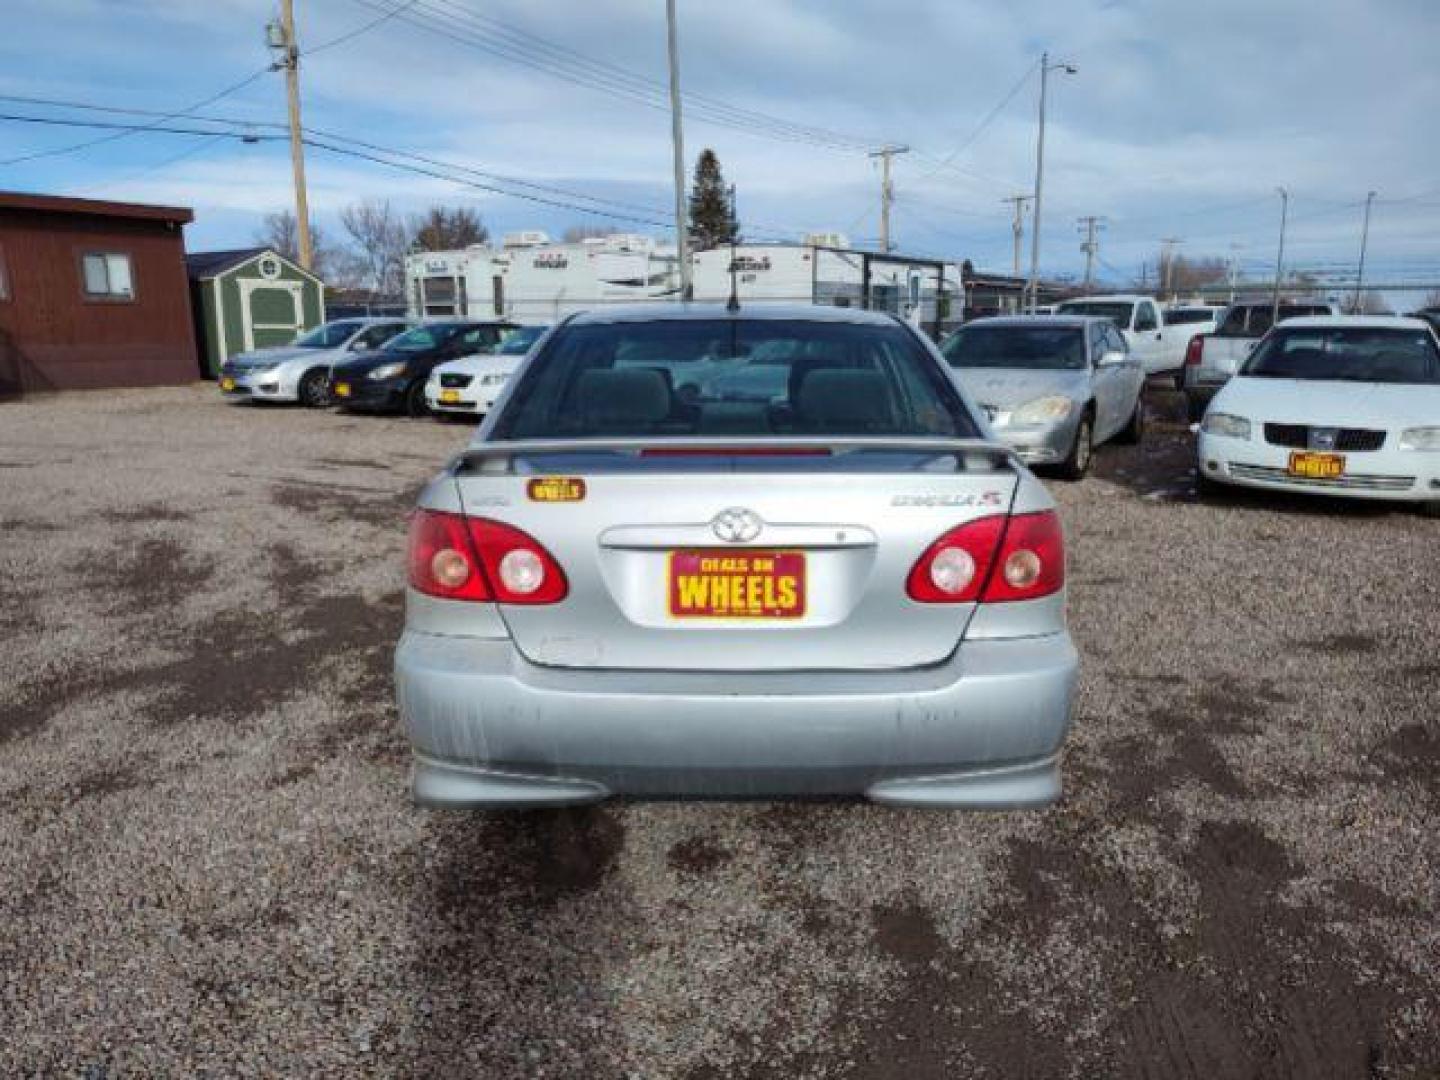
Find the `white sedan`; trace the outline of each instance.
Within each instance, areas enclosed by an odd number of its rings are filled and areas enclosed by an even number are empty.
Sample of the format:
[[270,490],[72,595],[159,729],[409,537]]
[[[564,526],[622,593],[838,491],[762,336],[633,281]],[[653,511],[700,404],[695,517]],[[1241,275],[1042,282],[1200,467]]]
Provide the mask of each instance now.
[[481,418],[490,411],[508,382],[532,347],[543,335],[547,327],[520,327],[507,335],[493,353],[469,355],[437,366],[433,369],[425,387],[425,397],[430,410],[437,415],[463,415]]
[[1440,514],[1440,340],[1424,320],[1400,318],[1329,317],[1287,320],[1270,331],[1209,405],[1198,438],[1198,474],[1203,491],[1224,484],[1414,502],[1433,514]]

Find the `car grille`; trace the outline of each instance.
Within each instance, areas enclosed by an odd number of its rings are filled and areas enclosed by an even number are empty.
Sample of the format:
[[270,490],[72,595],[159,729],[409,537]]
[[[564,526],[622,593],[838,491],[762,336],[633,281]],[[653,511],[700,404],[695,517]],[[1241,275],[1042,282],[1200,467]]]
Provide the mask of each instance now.
[[1233,463],[1228,467],[1232,476],[1242,479],[1250,479],[1297,486],[1330,488],[1342,490],[1404,491],[1414,487],[1416,478],[1412,476],[1398,476],[1355,474],[1326,479],[1292,476],[1285,469]]
[[457,389],[469,386],[472,381],[473,377],[469,375],[442,373],[440,377],[440,383],[441,387],[449,389]]
[[[1383,446],[1386,434],[1383,430],[1338,428],[1333,449],[1337,452],[1351,453],[1377,451]],[[1273,445],[1297,449],[1310,449],[1311,426],[1292,424],[1266,423],[1264,427],[1266,441]]]

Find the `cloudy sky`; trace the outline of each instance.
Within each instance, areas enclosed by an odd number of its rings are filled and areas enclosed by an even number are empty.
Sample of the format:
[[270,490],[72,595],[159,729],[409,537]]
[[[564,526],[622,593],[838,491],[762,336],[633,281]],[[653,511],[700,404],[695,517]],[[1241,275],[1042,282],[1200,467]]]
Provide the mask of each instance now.
[[[1282,184],[1292,193],[1288,266],[1344,274],[1354,266],[1365,193],[1376,190],[1368,272],[1390,281],[1440,280],[1440,0],[911,0],[679,0],[687,152],[713,146],[737,189],[742,221],[750,235],[779,239],[830,229],[873,244],[878,230],[878,170],[865,150],[889,141],[913,148],[895,162],[897,246],[1007,271],[1011,261],[1010,209],[1001,200],[1033,187],[1038,58],[1043,49],[1079,70],[1052,75],[1041,260],[1046,273],[1075,273],[1082,265],[1076,217],[1102,214],[1101,276],[1127,282],[1170,236],[1190,255],[1236,256],[1257,277],[1273,264]],[[410,208],[438,202],[474,204],[495,232],[609,224],[660,235],[671,201],[663,0],[295,0],[303,60],[304,122],[342,150],[420,155],[444,164],[430,177],[318,147],[307,152],[312,204],[321,227],[338,234],[337,209],[359,198],[383,197]],[[10,0],[0,55],[0,113],[19,116],[238,131],[174,114],[245,82],[192,115],[247,120],[258,139],[0,121],[0,188],[176,203],[196,208],[191,249],[248,244],[261,215],[291,200],[288,145],[278,136],[285,111],[282,75],[267,72],[262,27],[276,13],[273,0]],[[530,193],[547,204],[482,189],[477,184]]]

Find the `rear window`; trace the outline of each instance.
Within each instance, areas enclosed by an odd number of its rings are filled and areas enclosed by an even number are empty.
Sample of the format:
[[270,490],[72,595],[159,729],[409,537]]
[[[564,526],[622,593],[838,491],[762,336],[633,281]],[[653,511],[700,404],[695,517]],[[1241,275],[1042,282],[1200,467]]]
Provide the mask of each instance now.
[[1440,384],[1440,354],[1429,332],[1364,328],[1286,330],[1282,325],[1247,360],[1241,373],[1248,377],[1311,380],[1412,384]]
[[1165,313],[1165,321],[1167,325],[1176,325],[1191,324],[1210,321],[1216,318],[1216,312],[1210,309],[1198,308],[1169,309]]
[[1073,315],[1086,315],[1107,318],[1121,330],[1129,330],[1131,322],[1133,304],[1126,302],[1064,302],[1057,307],[1057,313]]
[[560,328],[532,361],[496,426],[495,438],[818,435],[823,436],[979,436],[957,390],[938,363],[904,327],[815,322],[718,319],[580,325]]
[[[1271,329],[1273,304],[1240,306],[1229,308],[1216,332],[1216,336],[1261,337]],[[1280,304],[1279,318],[1282,322],[1287,319],[1330,316],[1331,312],[1327,305],[1315,305]]]

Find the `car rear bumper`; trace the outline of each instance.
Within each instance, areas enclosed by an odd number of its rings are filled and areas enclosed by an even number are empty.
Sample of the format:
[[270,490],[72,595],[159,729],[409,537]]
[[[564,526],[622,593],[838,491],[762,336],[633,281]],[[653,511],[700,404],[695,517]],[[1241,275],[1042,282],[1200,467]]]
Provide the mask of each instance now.
[[1060,749],[1070,722],[1078,658],[1067,634],[966,643],[949,661],[936,667],[893,672],[713,673],[554,669],[530,664],[505,640],[453,637],[406,630],[395,657],[397,697],[415,752],[414,795],[421,804],[457,807],[524,807],[593,802],[613,796],[652,798],[743,798],[861,796],[887,804],[985,809],[1046,805],[1058,798]]
[[1263,442],[1200,433],[1197,445],[1199,475],[1217,482],[1264,489],[1404,502],[1440,500],[1440,454],[1391,450],[1345,454],[1345,472],[1337,479],[1317,480],[1290,476],[1287,472],[1290,450]]

